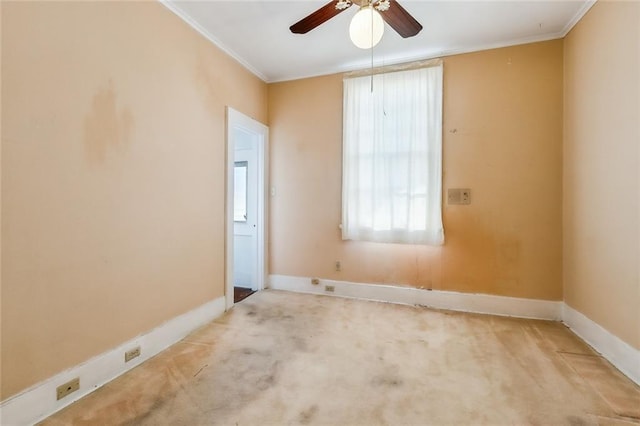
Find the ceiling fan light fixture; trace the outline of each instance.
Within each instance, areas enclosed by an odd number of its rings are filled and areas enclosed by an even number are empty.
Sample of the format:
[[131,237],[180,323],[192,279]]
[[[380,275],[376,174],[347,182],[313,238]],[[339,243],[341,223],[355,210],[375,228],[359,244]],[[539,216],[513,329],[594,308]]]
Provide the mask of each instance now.
[[384,30],[384,22],[378,11],[377,11],[370,5],[359,8],[361,9],[355,14],[350,23],[349,32],[351,40],[358,48],[365,49],[369,49],[378,44],[382,37]]

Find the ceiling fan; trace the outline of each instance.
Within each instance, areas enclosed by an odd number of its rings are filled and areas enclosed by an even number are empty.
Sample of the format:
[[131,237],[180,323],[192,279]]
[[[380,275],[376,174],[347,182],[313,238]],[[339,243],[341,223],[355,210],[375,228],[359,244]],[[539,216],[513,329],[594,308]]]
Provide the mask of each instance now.
[[404,38],[415,36],[422,30],[423,26],[395,0],[333,0],[327,4],[291,26],[291,32],[297,34],[304,34],[317,27],[350,7],[354,2],[360,5],[360,9],[354,17],[350,26],[350,33],[352,41],[360,48],[371,48],[381,39],[384,26],[383,20],[387,23],[400,35]]

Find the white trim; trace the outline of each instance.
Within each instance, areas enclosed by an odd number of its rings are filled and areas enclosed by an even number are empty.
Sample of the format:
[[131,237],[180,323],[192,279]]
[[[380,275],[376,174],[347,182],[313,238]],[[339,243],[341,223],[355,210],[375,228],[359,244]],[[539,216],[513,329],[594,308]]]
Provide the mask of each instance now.
[[563,322],[577,335],[592,347],[624,374],[640,386],[640,350],[636,349],[619,338],[583,314],[564,303],[563,310]]
[[258,152],[258,186],[262,189],[258,191],[257,222],[257,242],[258,246],[257,265],[257,290],[264,290],[267,279],[267,264],[266,260],[268,235],[267,206],[267,193],[269,165],[268,161],[269,137],[269,130],[267,126],[239,112],[231,107],[227,107],[226,114],[226,143],[227,167],[225,175],[226,183],[226,199],[225,266],[225,278],[226,310],[231,309],[234,304],[234,278],[233,274],[234,264],[233,251],[234,253],[233,238],[234,234],[233,205],[234,185],[233,181],[235,146],[235,140],[232,129],[241,129],[260,136],[257,146]]
[[[425,306],[442,309],[526,318],[562,321],[578,336],[591,346],[619,370],[640,386],[640,350],[636,349],[605,329],[601,326],[563,302],[508,297],[483,294],[462,293],[436,290],[429,290],[407,287],[338,281],[321,279],[318,285],[311,284],[311,278],[280,275],[269,275],[269,282],[272,289],[304,293],[353,298],[403,304]],[[334,286],[334,292],[325,291],[326,285]]]
[[[219,297],[191,311],[174,318],[157,327],[87,361],[47,379],[0,403],[0,424],[13,426],[33,424],[44,419],[88,394],[179,341],[193,331],[223,314],[225,309],[225,297]],[[56,387],[75,377],[80,377],[80,389],[71,395],[59,401],[56,400]],[[140,345],[141,355],[125,364],[124,352]]]
[[581,7],[576,13],[567,23],[561,32],[563,39],[573,28],[584,16],[591,8],[596,2],[596,0],[588,0],[583,3],[582,7]]
[[258,224],[259,228],[258,237],[258,245],[259,249],[258,262],[258,290],[266,289],[268,276],[268,263],[267,259],[268,253],[268,238],[269,220],[268,209],[269,179],[269,130],[267,126],[263,126],[262,141],[258,148],[259,166],[259,184],[262,188],[258,193]]
[[[431,59],[495,49],[564,38],[591,8],[597,0],[586,0],[576,13],[559,32],[542,35],[537,35],[495,43],[490,43],[463,48],[440,51],[400,57],[387,57],[374,62],[374,66],[391,65],[418,60]],[[230,56],[263,81],[267,83],[275,83],[328,75],[338,73],[356,71],[371,65],[360,62],[329,67],[317,72],[298,75],[292,75],[274,78],[270,78],[251,65],[238,54],[226,46],[209,32],[186,12],[179,8],[178,3],[174,0],[159,0],[162,4],[174,13],[200,34]]]
[[[538,36],[531,36],[505,42],[491,43],[470,47],[445,50],[435,51],[404,56],[385,56],[374,58],[373,67],[387,66],[407,63],[415,61],[429,60],[470,53],[540,42],[562,39],[565,35],[561,32]],[[372,64],[366,62],[366,60],[359,61],[326,68],[317,72],[298,75],[294,75],[264,80],[269,84],[316,77],[340,73],[359,71],[364,69],[371,68]]]
[[226,183],[225,212],[226,212],[225,221],[225,309],[228,310],[232,308],[234,304],[234,252],[233,248],[234,240],[234,224],[233,220],[234,214],[234,204],[233,200],[234,194],[234,178],[231,174],[234,169],[235,145],[233,141],[231,127],[232,116],[235,116],[235,111],[231,108],[227,107],[226,112],[226,136],[225,134],[226,143],[225,147],[226,151],[226,166],[225,175]]
[[[386,302],[422,306],[460,311],[526,318],[553,320],[561,320],[562,302],[508,297],[483,294],[474,294],[435,290],[429,290],[407,287],[338,281],[321,279],[319,285],[311,285],[311,278],[279,275],[269,275],[270,288],[305,293],[320,294]],[[335,286],[334,292],[325,292],[325,285]]]
[[251,65],[235,52],[227,47],[188,14],[178,7],[177,2],[170,0],[157,0],[168,9],[175,14],[196,31],[224,52],[235,60],[252,73],[263,81],[268,82],[266,76]]

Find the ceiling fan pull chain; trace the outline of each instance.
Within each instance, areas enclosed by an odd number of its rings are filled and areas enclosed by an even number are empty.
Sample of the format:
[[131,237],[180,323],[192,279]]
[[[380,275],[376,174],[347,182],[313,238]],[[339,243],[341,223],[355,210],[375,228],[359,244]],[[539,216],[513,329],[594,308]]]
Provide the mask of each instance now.
[[371,40],[371,44],[372,46],[370,50],[371,70],[371,75],[370,80],[371,78],[370,85],[370,90],[372,94],[373,92],[373,52],[374,48],[373,43],[373,14],[371,14],[371,26],[370,28],[372,29],[370,33]]

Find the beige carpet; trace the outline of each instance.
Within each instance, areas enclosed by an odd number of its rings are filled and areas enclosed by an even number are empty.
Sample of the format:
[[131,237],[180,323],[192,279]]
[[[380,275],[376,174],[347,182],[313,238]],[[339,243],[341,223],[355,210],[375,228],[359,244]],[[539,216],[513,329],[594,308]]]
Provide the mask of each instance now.
[[439,311],[425,308],[265,290],[236,305],[231,312],[157,356],[43,422],[47,425],[219,425],[286,425],[307,424],[330,425],[480,425],[623,425],[640,423],[640,389],[591,350],[560,323]]

